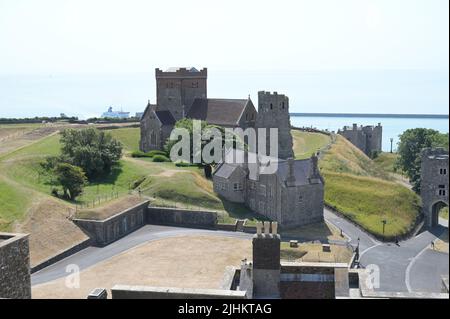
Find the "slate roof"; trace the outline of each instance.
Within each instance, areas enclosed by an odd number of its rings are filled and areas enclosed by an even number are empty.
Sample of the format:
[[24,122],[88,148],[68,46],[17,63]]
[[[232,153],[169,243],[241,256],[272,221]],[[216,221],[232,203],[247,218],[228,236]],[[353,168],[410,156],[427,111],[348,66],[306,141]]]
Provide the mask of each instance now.
[[[288,173],[288,161],[267,156],[260,156],[260,174],[269,173],[273,172],[267,172],[267,163],[269,162],[275,165],[277,165],[275,173],[279,177],[279,181],[283,182],[286,180]],[[308,185],[310,184],[309,177],[311,171],[313,167],[312,159],[305,159],[303,160],[294,160],[294,172],[296,180],[296,186]],[[234,171],[240,166],[243,166],[243,164],[231,163],[221,163],[218,167],[214,173],[214,175],[224,178],[229,178]],[[256,163],[248,163],[249,171],[249,180],[256,180]]]
[[188,118],[203,120],[209,123],[209,124],[225,126],[237,126],[245,108],[248,103],[249,99],[214,99],[197,98],[194,101],[187,115]]
[[155,113],[158,118],[163,125],[175,125],[176,121],[173,116],[171,112],[166,110],[162,110],[164,111],[155,111]]

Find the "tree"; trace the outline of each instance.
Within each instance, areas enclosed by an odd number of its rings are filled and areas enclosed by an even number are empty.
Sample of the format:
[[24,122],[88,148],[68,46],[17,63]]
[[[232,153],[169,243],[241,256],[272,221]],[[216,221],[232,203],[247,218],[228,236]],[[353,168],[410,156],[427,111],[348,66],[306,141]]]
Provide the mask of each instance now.
[[69,129],[62,131],[61,136],[62,151],[61,162],[65,162],[82,168],[88,178],[91,179],[109,173],[114,165],[116,165],[122,156],[122,146],[120,142],[112,138],[111,134],[93,128],[79,130]]
[[65,198],[69,198],[71,200],[75,200],[83,191],[84,186],[87,184],[87,179],[85,174],[83,170],[79,167],[66,163],[57,164],[54,172],[56,177],[57,182],[60,184],[63,189],[64,195]]
[[449,138],[448,133],[444,134],[432,129],[417,128],[413,129],[409,129],[400,135],[400,139],[398,145],[398,150],[399,156],[395,167],[402,169],[407,175],[413,185],[413,190],[418,193],[420,192],[421,150],[425,148],[430,147],[445,147],[448,151],[449,145]]
[[[208,130],[218,130],[222,137],[222,145],[223,147],[226,143],[231,145],[235,148],[240,148],[245,149],[246,145],[237,135],[233,134],[229,141],[226,140],[227,136],[223,127],[215,125],[211,125],[204,121],[198,121],[202,124],[200,125],[202,134],[208,134]],[[181,128],[185,129],[189,132],[190,138],[190,162],[193,163],[193,157],[197,154],[194,154],[194,146],[193,139],[194,123],[192,119],[185,118],[176,122],[175,128]],[[172,147],[180,141],[181,137],[177,140],[167,140],[164,148],[167,154],[170,154]],[[215,163],[204,163],[202,157],[202,163],[198,163],[205,167],[205,175],[208,175],[209,165]],[[210,140],[202,140],[201,145],[200,151],[203,152],[204,148],[212,139]]]

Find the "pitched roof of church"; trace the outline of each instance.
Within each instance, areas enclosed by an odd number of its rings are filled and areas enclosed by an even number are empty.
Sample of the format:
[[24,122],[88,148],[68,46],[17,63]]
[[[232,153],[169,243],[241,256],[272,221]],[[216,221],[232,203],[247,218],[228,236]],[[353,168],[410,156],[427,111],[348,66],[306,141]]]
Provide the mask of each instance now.
[[173,125],[177,122],[176,121],[171,112],[166,110],[162,110],[164,111],[155,111],[155,113],[158,118],[163,125]]
[[240,119],[246,107],[250,100],[248,99],[214,99],[196,98],[193,103],[186,117],[194,119],[204,120],[210,124],[226,126],[234,126],[238,125]]

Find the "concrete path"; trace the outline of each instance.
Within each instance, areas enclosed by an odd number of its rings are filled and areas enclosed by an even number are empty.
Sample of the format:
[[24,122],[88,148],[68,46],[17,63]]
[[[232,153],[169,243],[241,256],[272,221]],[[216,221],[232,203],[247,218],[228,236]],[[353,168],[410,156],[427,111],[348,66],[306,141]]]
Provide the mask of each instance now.
[[[399,245],[381,243],[348,221],[336,215],[329,210],[325,210],[324,215],[327,221],[342,230],[349,239],[350,244],[354,247],[360,242],[361,266],[376,265],[380,268],[380,286],[377,291],[419,291],[440,292],[440,275],[448,275],[449,264],[448,255],[428,250],[432,243],[446,228],[441,226],[433,230],[422,233],[416,237],[399,243]],[[90,247],[79,252],[32,275],[32,286],[51,281],[66,275],[66,266],[76,264],[82,270],[146,242],[177,236],[190,235],[211,235],[250,239],[252,234],[237,232],[218,231],[183,228],[163,226],[147,225],[135,232],[103,248]]]

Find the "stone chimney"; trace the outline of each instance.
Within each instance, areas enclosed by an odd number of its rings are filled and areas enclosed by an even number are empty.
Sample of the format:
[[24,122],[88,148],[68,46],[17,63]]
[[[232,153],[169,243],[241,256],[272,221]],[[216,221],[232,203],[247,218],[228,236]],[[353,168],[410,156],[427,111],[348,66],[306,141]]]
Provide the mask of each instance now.
[[311,168],[309,177],[310,183],[315,184],[319,183],[321,179],[319,170],[318,165],[318,156],[315,154],[313,154],[311,158]]
[[252,241],[253,245],[253,298],[280,298],[280,275],[281,271],[280,258],[280,245],[281,241],[280,237],[277,233],[278,226],[276,222],[264,222],[264,234],[262,230],[263,225],[260,221],[257,225],[257,234],[255,234]]
[[293,158],[289,158],[288,161],[288,173],[286,179],[286,186],[290,187],[294,187],[296,185],[295,170],[294,165],[295,167],[295,161]]

